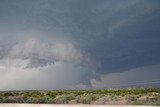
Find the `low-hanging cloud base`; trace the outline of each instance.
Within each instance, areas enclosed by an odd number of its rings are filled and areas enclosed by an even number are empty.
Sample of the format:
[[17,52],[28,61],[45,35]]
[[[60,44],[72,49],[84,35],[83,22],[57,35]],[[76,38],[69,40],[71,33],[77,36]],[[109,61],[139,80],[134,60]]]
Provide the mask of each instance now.
[[13,0],[0,0],[0,90],[14,90],[43,89],[47,90],[58,89],[100,89],[116,87],[117,88],[133,86],[135,83],[139,88],[140,86],[151,87],[159,87],[160,85],[159,81],[160,59],[160,0],[120,0],[116,1],[110,0]]

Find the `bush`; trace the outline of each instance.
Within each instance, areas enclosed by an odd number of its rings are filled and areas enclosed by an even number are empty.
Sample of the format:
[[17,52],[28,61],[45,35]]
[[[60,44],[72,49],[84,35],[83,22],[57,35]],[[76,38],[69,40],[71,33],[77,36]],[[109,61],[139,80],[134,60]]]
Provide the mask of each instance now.
[[90,101],[95,101],[98,97],[94,94],[89,94],[81,96],[78,102],[81,103],[86,104],[90,104],[92,102]]
[[50,98],[47,102],[49,104],[55,104],[55,100]]
[[3,96],[0,96],[0,103],[3,103]]
[[4,94],[5,97],[11,96],[14,96],[14,94],[10,92],[7,92],[5,93]]
[[75,99],[75,96],[72,94],[63,94],[65,95],[58,96],[54,99],[54,103],[59,104],[67,104],[68,102],[69,101]]
[[41,97],[37,99],[38,104],[39,103],[44,103],[42,104],[48,103],[49,97]]
[[5,98],[3,99],[3,103],[24,103],[24,100],[22,96],[13,96],[11,97]]
[[43,104],[48,103],[49,97],[31,97],[27,99],[26,102],[27,103],[42,103]]
[[57,94],[53,92],[49,91],[49,93],[48,91],[46,95],[50,97],[51,98],[55,98]]
[[125,96],[127,101],[131,102],[136,101],[137,101],[138,97],[137,99],[138,96],[132,95],[129,95]]
[[27,99],[26,102],[27,103],[38,103],[38,99],[34,97],[31,97]]

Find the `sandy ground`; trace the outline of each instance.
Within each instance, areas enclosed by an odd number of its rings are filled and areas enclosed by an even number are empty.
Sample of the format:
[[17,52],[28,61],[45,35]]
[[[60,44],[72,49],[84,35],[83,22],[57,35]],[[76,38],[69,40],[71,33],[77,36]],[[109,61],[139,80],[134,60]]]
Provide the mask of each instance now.
[[160,107],[160,106],[134,106],[130,105],[132,106],[128,105],[64,105],[58,104],[60,105],[56,104],[58,105],[54,104],[0,104],[0,107]]

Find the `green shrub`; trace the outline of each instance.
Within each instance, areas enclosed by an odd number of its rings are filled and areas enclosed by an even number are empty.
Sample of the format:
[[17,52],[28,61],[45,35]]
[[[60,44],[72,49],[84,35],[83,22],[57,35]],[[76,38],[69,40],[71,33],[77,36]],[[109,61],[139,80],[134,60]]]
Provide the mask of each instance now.
[[135,101],[135,102],[130,103],[133,105],[143,105],[143,103],[139,101]]
[[3,103],[24,103],[24,100],[22,96],[13,96],[11,97],[5,98],[3,99]]
[[3,96],[0,96],[0,103],[3,103]]
[[86,104],[90,104],[92,102],[90,101],[95,101],[98,97],[94,94],[85,94],[87,95],[82,95],[79,100],[78,102],[81,103]]
[[31,97],[27,99],[26,102],[27,103],[38,103],[38,99],[34,97]]
[[58,96],[54,99],[54,103],[59,104],[67,104],[68,102],[69,101],[75,99],[75,96],[72,94],[63,94],[65,95]]
[[51,98],[55,98],[57,94],[58,93],[56,93],[49,91],[49,93],[48,91],[46,95],[50,97]]
[[10,92],[7,92],[3,94],[5,97],[12,96],[14,96],[14,94]]
[[125,99],[130,102],[137,101],[138,97],[137,99],[137,96],[133,95],[129,95],[125,96],[126,98]]
[[31,97],[26,100],[26,103],[38,103],[38,104],[42,103],[43,104],[48,103],[49,97],[44,97],[46,96],[42,97]]
[[55,104],[55,100],[51,98],[46,102],[49,104]]
[[38,104],[39,103],[44,103],[42,104],[48,103],[49,97],[41,97],[37,99]]

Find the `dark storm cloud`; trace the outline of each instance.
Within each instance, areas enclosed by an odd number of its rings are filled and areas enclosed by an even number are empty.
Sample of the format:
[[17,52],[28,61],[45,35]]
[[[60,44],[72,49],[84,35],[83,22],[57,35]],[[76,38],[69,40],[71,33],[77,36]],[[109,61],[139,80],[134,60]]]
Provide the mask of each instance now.
[[[24,78],[24,83],[30,83],[28,80],[33,71],[37,71],[32,78],[39,74],[44,78],[44,84],[54,81],[58,81],[53,83],[53,87],[44,85],[35,87],[51,89],[55,86],[57,88],[69,88],[63,84],[71,84],[70,87],[71,87],[78,83],[77,88],[84,87],[82,88],[87,88],[91,86],[90,82],[93,78],[97,80],[102,79],[102,83],[104,83],[102,75],[112,75],[112,73],[136,72],[133,69],[144,67],[152,66],[160,64],[160,21],[160,4],[159,0],[121,0],[117,1],[109,0],[35,0],[0,0],[0,61],[1,65],[0,68],[1,72],[5,71],[5,67],[10,67],[13,71],[6,69],[12,73],[4,74],[6,78],[13,73],[15,75],[25,75],[20,73],[20,71],[29,71],[28,77]],[[67,81],[64,79],[60,83],[57,78],[53,80],[52,77],[42,73],[41,71],[54,71],[50,69],[60,72],[61,70],[64,74],[50,72],[50,74],[65,78],[65,74],[67,71],[71,76],[67,76],[72,79]],[[23,79],[16,77],[7,82],[10,84],[14,84],[9,81],[17,81]],[[28,87],[20,84],[17,89]],[[53,64],[59,63],[58,68]],[[18,73],[13,72],[16,68],[17,68]],[[17,65],[8,65],[13,62]],[[122,78],[121,76],[117,76],[117,78]],[[22,65],[18,66],[21,61]],[[27,86],[30,88],[35,88],[33,87]],[[7,88],[6,84],[3,85]],[[36,81],[34,84],[38,84]]]

